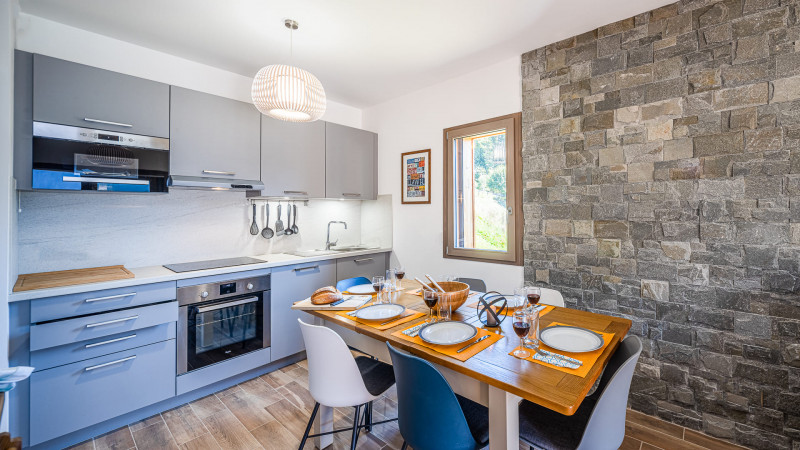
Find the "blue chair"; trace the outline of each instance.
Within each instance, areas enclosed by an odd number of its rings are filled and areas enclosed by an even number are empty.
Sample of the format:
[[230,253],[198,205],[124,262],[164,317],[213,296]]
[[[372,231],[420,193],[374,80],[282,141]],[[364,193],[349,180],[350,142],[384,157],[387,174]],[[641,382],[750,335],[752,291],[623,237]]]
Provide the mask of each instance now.
[[455,394],[445,378],[428,362],[418,357],[400,352],[387,343],[391,355],[397,388],[398,406],[398,423],[400,432],[404,440],[403,450],[410,446],[415,450],[475,450],[488,446],[489,436],[489,421],[487,408],[473,401]]
[[342,292],[344,292],[348,289],[354,286],[366,284],[371,284],[371,281],[365,277],[355,277],[353,278],[345,279],[337,282],[336,289]]
[[619,448],[624,438],[626,410],[629,391],[634,370],[642,349],[641,341],[635,336],[629,336],[622,341],[607,365],[594,394],[586,397],[574,415],[566,416],[524,400],[519,405],[519,432],[521,440],[530,445],[530,449],[539,448],[555,450],[569,449],[590,450],[610,450]]

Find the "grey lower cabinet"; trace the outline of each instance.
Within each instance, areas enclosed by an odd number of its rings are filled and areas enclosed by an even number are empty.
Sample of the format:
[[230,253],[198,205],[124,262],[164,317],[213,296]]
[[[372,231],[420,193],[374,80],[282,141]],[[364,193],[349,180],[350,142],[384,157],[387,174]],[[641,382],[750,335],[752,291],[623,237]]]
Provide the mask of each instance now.
[[367,131],[332,123],[326,123],[326,153],[325,157],[326,183],[326,198],[336,198],[369,200],[377,198],[377,158],[376,154],[377,146],[377,134]]
[[366,255],[336,259],[337,281],[360,276],[363,276],[369,279],[374,276],[384,276],[388,266],[388,253],[378,253]]
[[35,54],[33,58],[33,120],[43,122],[166,138],[170,136],[169,85],[46,56]]
[[337,261],[329,260],[276,268],[272,272],[271,301],[271,350],[272,362],[305,350],[303,339],[297,319],[300,318],[306,321],[311,321],[311,316],[301,311],[290,309],[294,302],[308,298],[319,287],[335,285],[337,274]]
[[322,121],[307,123],[297,123],[281,121],[262,115],[261,140],[261,179],[265,185],[264,196],[324,198],[326,186],[325,160],[326,144],[325,139],[326,123]]
[[261,115],[252,104],[173,86],[170,92],[170,171],[172,175],[234,179],[260,180],[261,151],[260,146]]

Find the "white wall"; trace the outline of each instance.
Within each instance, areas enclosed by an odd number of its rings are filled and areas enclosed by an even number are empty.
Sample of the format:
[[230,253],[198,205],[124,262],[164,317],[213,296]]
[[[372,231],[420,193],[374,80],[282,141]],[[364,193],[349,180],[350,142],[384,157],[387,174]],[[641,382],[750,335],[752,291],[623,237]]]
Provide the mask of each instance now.
[[[122,73],[243,101],[250,102],[251,78],[154,50],[21,12],[17,23],[16,48],[26,51],[72,61]],[[329,99],[326,112],[322,119],[344,125],[362,128],[362,110]]]
[[[523,281],[523,267],[447,259],[442,258],[442,243],[443,197],[442,192],[443,142],[442,129],[521,111],[520,57],[515,57],[375,106],[364,111],[364,127],[379,134],[379,194],[392,194],[393,208],[394,252],[397,259],[413,277],[427,272],[435,277],[446,273],[484,279],[490,289],[510,292]],[[432,168],[432,196],[430,205],[401,205],[400,200],[400,154],[405,152],[431,148]]]

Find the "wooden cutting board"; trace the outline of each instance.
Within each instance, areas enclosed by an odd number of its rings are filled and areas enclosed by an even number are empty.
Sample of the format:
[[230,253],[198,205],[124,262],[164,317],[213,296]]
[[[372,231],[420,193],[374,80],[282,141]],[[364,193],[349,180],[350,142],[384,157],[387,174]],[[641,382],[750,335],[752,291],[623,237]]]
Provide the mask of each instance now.
[[134,274],[121,265],[92,268],[18,275],[19,276],[12,291],[16,292],[84,284],[94,283],[134,278]]

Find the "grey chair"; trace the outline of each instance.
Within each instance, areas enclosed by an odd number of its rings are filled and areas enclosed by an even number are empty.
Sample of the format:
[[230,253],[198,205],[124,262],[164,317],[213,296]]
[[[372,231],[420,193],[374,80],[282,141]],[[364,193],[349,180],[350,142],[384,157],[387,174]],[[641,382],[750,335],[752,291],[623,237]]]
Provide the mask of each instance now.
[[622,341],[608,363],[595,393],[586,397],[574,415],[566,416],[527,401],[521,401],[519,409],[519,437],[533,449],[538,448],[553,450],[559,449],[600,450],[618,449],[624,439],[627,402],[633,373],[642,349],[641,341],[635,336],[629,336]]
[[470,278],[456,278],[456,281],[465,283],[469,285],[470,290],[480,292],[487,292],[486,285],[484,281],[480,279]]

